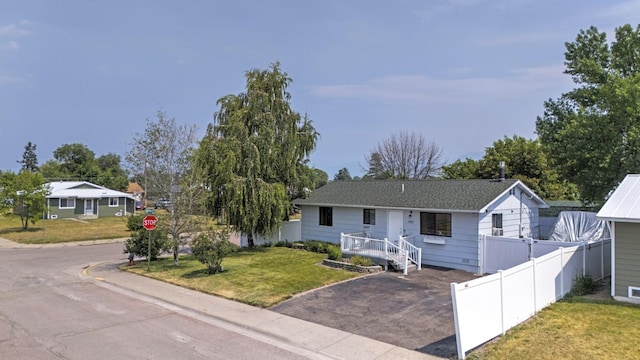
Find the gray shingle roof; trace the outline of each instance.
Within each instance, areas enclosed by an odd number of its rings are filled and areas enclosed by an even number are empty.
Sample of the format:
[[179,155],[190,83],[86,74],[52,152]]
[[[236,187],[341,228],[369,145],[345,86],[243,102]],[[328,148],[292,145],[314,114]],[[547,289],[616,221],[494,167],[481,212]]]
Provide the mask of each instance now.
[[[479,211],[491,203],[499,196],[518,184],[526,191],[531,191],[518,181],[513,179],[508,179],[503,181],[489,180],[458,180],[430,179],[428,180],[382,180],[360,181],[334,181],[312,192],[308,198],[293,200],[294,204],[302,205],[376,207],[407,208],[439,210]],[[543,206],[547,205],[536,196]]]

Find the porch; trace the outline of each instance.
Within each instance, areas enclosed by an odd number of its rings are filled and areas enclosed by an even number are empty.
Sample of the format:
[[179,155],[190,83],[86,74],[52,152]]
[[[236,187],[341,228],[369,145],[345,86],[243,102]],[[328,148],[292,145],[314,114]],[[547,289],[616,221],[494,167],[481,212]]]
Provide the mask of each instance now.
[[340,244],[342,253],[348,255],[358,255],[385,261],[391,264],[394,268],[403,270],[403,274],[407,275],[409,267],[414,263],[418,271],[421,270],[422,249],[415,246],[407,241],[408,237],[400,236],[397,243],[392,242],[387,239],[377,239],[370,237],[366,232],[359,232],[349,234],[341,233]]

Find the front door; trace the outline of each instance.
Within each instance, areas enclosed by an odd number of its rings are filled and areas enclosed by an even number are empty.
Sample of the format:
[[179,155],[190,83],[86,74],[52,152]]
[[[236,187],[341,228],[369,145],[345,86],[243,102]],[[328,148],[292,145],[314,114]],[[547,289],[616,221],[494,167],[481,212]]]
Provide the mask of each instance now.
[[93,215],[93,211],[94,201],[93,199],[85,199],[84,202],[84,210],[85,208],[84,214],[87,215]]
[[389,210],[388,213],[388,232],[387,236],[388,240],[394,243],[398,243],[399,239],[399,236],[403,234],[403,211],[397,211]]

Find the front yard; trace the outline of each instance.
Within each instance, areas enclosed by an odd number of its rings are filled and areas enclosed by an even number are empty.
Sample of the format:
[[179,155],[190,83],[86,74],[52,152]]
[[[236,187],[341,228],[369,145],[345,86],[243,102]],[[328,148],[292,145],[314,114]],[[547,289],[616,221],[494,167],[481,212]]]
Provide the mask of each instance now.
[[180,256],[180,266],[174,267],[172,258],[164,258],[152,262],[148,273],[146,261],[140,261],[134,266],[123,265],[121,269],[196,290],[259,307],[269,307],[290,298],[296,294],[326,285],[359,276],[360,274],[333,269],[318,265],[327,255],[300,250],[279,247],[259,248],[251,250],[242,250],[225,258],[222,263],[224,272],[208,276],[205,266],[189,255]]
[[126,227],[127,217],[106,217],[95,219],[80,220],[74,219],[39,220],[34,224],[29,223],[28,229],[26,231],[22,229],[19,216],[6,216],[0,213],[0,237],[24,244],[36,244],[70,242],[77,241],[102,239],[125,238],[129,237],[130,233]]

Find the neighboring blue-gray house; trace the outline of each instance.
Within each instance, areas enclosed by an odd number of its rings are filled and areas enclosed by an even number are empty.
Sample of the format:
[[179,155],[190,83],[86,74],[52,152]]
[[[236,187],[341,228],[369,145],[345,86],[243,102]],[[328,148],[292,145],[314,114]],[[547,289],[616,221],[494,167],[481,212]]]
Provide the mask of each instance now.
[[317,240],[339,243],[342,233],[365,233],[372,238],[396,240],[402,235],[415,246],[421,248],[422,264],[458,269],[478,273],[480,260],[479,239],[482,234],[488,235],[514,237],[539,237],[538,210],[549,206],[520,180],[453,180],[431,179],[427,180],[382,180],[360,181],[334,181],[312,192],[308,198],[293,201],[301,208],[301,240]]
[[130,215],[135,212],[135,198],[130,194],[110,189],[85,181],[59,181],[44,184],[50,188],[50,193],[47,197],[47,201],[46,206],[48,219],[67,218],[83,217],[88,218],[96,218],[102,216],[121,216]]
[[615,300],[640,303],[640,255],[640,174],[628,174],[618,186],[597,214],[598,219],[610,221],[611,241],[611,295]]

